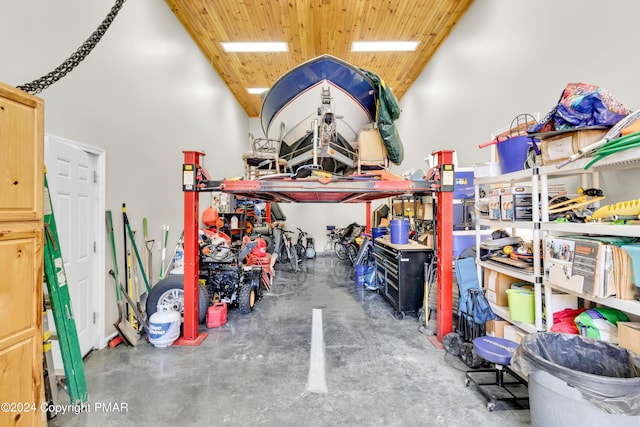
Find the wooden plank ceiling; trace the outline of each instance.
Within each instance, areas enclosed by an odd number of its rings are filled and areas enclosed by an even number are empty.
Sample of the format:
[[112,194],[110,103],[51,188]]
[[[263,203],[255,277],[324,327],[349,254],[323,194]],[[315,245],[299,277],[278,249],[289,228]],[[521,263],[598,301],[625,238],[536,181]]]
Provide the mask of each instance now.
[[[303,62],[323,54],[330,54],[357,66],[377,73],[393,90],[397,98],[401,99],[455,25],[474,0],[197,0],[165,0],[169,6],[250,117],[259,117],[262,100],[259,95],[252,95],[247,92],[248,87],[269,87],[286,71]],[[288,52],[276,53],[225,53],[220,43],[229,41],[283,41],[288,43]],[[420,40],[416,52],[351,52],[352,41],[386,41]]]

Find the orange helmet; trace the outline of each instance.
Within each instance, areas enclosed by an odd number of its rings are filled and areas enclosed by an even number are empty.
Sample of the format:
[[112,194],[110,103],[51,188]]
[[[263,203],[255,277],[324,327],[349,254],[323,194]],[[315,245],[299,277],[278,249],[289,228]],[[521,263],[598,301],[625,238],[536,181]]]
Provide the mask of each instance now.
[[222,222],[218,212],[217,208],[212,206],[208,206],[203,213],[202,222],[208,227],[214,227],[219,228],[222,226],[221,222]]

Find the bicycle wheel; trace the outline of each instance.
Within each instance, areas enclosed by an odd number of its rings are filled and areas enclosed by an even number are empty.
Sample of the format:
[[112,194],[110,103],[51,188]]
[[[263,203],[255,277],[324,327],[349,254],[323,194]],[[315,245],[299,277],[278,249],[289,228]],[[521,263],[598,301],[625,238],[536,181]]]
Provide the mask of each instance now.
[[289,249],[290,255],[289,259],[291,267],[292,267],[292,271],[297,272],[299,271],[298,262],[299,262],[297,253],[295,249],[296,248],[290,247]]
[[357,246],[354,244],[352,244],[348,246],[347,251],[348,258],[352,265],[356,265],[355,264],[358,252]]
[[337,257],[341,260],[345,260],[347,257],[347,250],[344,245],[340,242],[335,242],[334,246],[334,250]]
[[286,243],[282,242],[279,249],[277,258],[276,262],[279,264],[285,264],[289,262],[288,250],[286,246]]
[[306,248],[301,244],[296,243],[295,247],[294,248],[299,261],[300,262],[304,261],[305,257],[306,259],[305,251],[306,253]]

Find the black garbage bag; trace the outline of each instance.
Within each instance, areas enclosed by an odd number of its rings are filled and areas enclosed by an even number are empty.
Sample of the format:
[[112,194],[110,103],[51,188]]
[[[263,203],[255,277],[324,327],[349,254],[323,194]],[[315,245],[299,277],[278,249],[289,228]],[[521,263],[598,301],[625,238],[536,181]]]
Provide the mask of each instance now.
[[511,359],[511,367],[521,372],[528,374],[542,370],[576,388],[581,391],[583,398],[607,413],[640,416],[640,357],[625,349],[605,342],[578,335],[546,332],[538,332],[525,337]]

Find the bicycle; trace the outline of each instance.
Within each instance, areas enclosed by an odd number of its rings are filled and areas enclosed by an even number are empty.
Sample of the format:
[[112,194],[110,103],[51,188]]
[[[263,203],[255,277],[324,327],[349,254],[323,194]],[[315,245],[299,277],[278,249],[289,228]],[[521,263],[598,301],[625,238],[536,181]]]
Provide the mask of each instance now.
[[297,227],[298,233],[297,241],[294,246],[297,255],[300,262],[303,262],[306,258],[315,258],[315,250],[313,246],[313,239],[310,237],[308,237],[308,233],[304,232],[301,228]]
[[340,260],[349,259],[350,264],[355,265],[356,259],[358,255],[358,245],[353,237],[355,229],[360,227],[358,224],[354,223],[337,232],[339,236],[338,238],[334,243],[334,251]]
[[292,242],[291,236],[294,232],[284,229],[279,225],[273,228],[275,245],[274,252],[278,255],[277,262],[284,263],[289,262],[293,272],[299,272],[299,259]]

